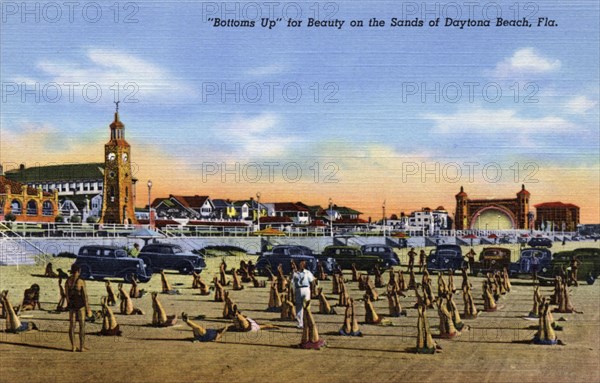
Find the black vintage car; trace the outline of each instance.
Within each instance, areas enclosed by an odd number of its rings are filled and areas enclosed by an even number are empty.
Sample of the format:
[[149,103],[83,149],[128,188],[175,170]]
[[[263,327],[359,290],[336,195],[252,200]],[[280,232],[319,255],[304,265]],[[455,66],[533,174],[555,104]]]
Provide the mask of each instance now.
[[383,268],[385,267],[383,260],[380,257],[371,255],[364,255],[359,248],[348,246],[327,246],[324,250],[322,255],[325,257],[330,257],[334,259],[341,269],[351,269],[353,263],[356,267],[358,270],[374,271],[376,266]]
[[314,274],[316,274],[318,269],[318,261],[322,264],[325,272],[330,274],[337,269],[337,263],[333,258],[324,256],[315,255],[310,248],[304,246],[294,245],[277,245],[272,248],[271,251],[263,253],[258,259],[256,263],[256,270],[261,275],[268,275],[269,268],[274,274],[279,264],[282,264],[283,272],[287,274],[291,271],[291,261],[294,261],[297,265],[302,261],[306,261],[306,268]]
[[145,263],[147,268],[152,271],[169,270],[174,270],[178,271],[182,274],[190,274],[195,271],[200,272],[207,266],[203,256],[184,251],[179,245],[164,243],[153,243],[143,247],[138,257]]
[[431,250],[427,260],[427,269],[431,271],[460,270],[464,265],[464,261],[461,247],[459,245],[447,244],[440,244],[433,250]]
[[131,258],[124,249],[114,246],[84,246],[79,249],[75,264],[81,267],[81,278],[88,279],[100,280],[113,277],[122,278],[127,282],[131,281],[133,275],[141,282],[149,282],[152,273],[146,267],[144,263],[141,259]]
[[364,255],[370,255],[377,256],[382,259],[385,269],[393,266],[400,266],[400,261],[398,255],[394,251],[392,247],[386,245],[372,244],[365,245],[361,246],[361,250]]
[[550,250],[546,248],[526,248],[521,250],[520,257],[517,263],[511,263],[509,272],[511,276],[528,275],[533,273],[533,269],[532,265],[533,257],[537,258],[538,265],[537,269],[538,273],[546,273],[550,267],[552,258],[552,254]]
[[511,250],[507,248],[499,247],[485,247],[481,252],[479,258],[479,262],[475,264],[475,269],[481,272],[496,271],[500,271],[505,268],[509,269],[511,262]]
[[561,268],[565,269],[567,273],[570,272],[572,259],[576,256],[579,261],[578,274],[578,280],[585,280],[591,276],[593,282],[600,274],[600,248],[578,248],[571,251],[563,251],[555,253],[549,266],[546,271],[542,270],[538,276],[540,280],[552,280],[561,273]]

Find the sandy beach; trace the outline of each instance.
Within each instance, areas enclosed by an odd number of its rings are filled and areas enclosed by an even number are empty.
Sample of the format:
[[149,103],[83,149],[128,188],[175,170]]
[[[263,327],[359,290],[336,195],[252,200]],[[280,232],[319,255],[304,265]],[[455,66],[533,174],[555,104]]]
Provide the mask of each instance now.
[[[531,310],[533,289],[530,281],[513,279],[513,290],[498,301],[499,311],[481,314],[476,320],[464,320],[470,328],[455,340],[437,340],[443,351],[434,355],[418,355],[411,352],[416,342],[417,311],[412,307],[416,299],[411,291],[400,301],[408,317],[390,318],[391,326],[361,325],[362,338],[343,337],[336,335],[342,324],[344,309],[336,307],[337,315],[314,315],[320,334],[327,342],[327,347],[318,351],[294,348],[301,340],[301,330],[295,329],[295,322],[281,321],[278,313],[266,312],[269,288],[254,288],[248,283],[243,291],[231,291],[230,295],[244,314],[261,323],[278,325],[278,329],[249,333],[226,333],[221,343],[192,343],[192,331],[180,320],[173,328],[150,328],[152,311],[150,295],[134,300],[134,305],[145,311],[144,316],[125,316],[118,314],[118,304],[113,308],[123,333],[122,337],[102,337],[95,335],[102,324],[87,324],[89,353],[71,353],[68,335],[68,314],[39,311],[24,312],[22,319],[36,322],[40,330],[17,335],[0,332],[0,380],[4,382],[59,382],[103,381],[158,382],[204,381],[217,382],[289,381],[294,380],[332,382],[422,382],[437,381],[486,382],[596,382],[600,380],[600,281],[590,286],[584,282],[570,289],[573,305],[584,314],[554,314],[555,319],[564,318],[564,330],[556,333],[565,346],[539,346],[528,344],[535,332],[536,321],[522,319]],[[221,318],[223,304],[214,302],[212,295],[202,296],[191,288],[192,277],[168,272],[168,279],[182,294],[158,296],[168,314],[180,314],[184,311],[208,328],[219,328],[232,321]],[[0,287],[9,290],[12,305],[20,303],[24,289],[37,282],[41,288],[41,305],[44,310],[53,310],[58,300],[57,279],[43,278],[44,265],[0,268]],[[103,282],[87,281],[92,310],[97,310],[105,289]],[[218,271],[219,258],[207,258],[208,268],[201,274],[207,283]],[[599,247],[595,242],[572,242],[562,246],[557,242],[552,250],[558,251],[581,247]],[[472,278],[474,297],[479,309],[482,305],[481,278]],[[378,313],[386,317],[388,305],[382,289],[377,289],[382,296],[374,305]],[[160,291],[160,277],[156,274],[149,283],[139,286],[148,291]],[[331,294],[331,280],[320,283],[334,308],[338,297]],[[438,332],[437,310],[428,310],[429,323],[434,334]],[[350,294],[356,301],[363,296],[356,283],[347,282]],[[68,269],[73,259],[55,258],[54,268]],[[364,304],[359,300],[357,307],[359,323],[364,320]],[[237,266],[242,258],[226,258],[228,268]],[[461,294],[457,292],[454,298],[461,312],[463,307]],[[542,286],[541,293],[547,297],[553,287]],[[318,302],[313,300],[313,314],[318,310]],[[460,287],[460,275],[454,281]],[[0,328],[4,330],[4,320],[0,320]],[[438,279],[433,276],[434,288]],[[257,258],[248,255],[245,260]]]

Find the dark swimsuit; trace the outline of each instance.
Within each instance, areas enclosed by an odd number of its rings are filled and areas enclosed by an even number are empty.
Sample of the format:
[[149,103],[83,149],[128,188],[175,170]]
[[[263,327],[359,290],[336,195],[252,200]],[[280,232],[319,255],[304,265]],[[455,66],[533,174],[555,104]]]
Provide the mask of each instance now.
[[79,310],[85,307],[85,300],[82,293],[77,287],[77,283],[80,278],[77,278],[72,285],[67,285],[68,289],[67,293],[68,297],[68,304],[67,308],[70,310]]

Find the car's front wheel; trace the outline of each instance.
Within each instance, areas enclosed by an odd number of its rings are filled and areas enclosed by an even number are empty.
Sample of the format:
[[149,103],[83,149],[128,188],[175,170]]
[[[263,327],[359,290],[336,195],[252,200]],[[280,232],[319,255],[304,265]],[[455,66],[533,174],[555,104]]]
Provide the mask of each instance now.
[[82,279],[90,279],[91,277],[91,268],[87,265],[83,265],[80,267],[81,271],[80,274]]
[[185,263],[179,266],[179,273],[182,274],[190,274],[193,272],[194,268],[190,261]]

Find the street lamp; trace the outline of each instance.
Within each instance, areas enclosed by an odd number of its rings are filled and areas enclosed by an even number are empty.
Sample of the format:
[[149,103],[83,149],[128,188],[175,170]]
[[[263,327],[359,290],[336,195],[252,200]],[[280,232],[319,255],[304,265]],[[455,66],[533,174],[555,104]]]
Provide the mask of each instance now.
[[259,192],[256,193],[257,201],[257,219],[258,229],[260,232],[260,217],[261,213],[260,208],[260,201],[261,193]]
[[152,227],[152,217],[151,198],[151,191],[152,185],[153,185],[151,180],[148,180],[147,184],[148,190],[148,200],[149,218],[149,227]]
[[332,207],[333,209],[333,203],[332,198],[329,198],[329,208],[330,226],[330,235],[333,239],[333,212]]
[[383,234],[384,240],[386,237],[386,215],[385,210],[386,206],[386,202],[384,199],[382,206],[383,220],[382,218],[383,230]]

